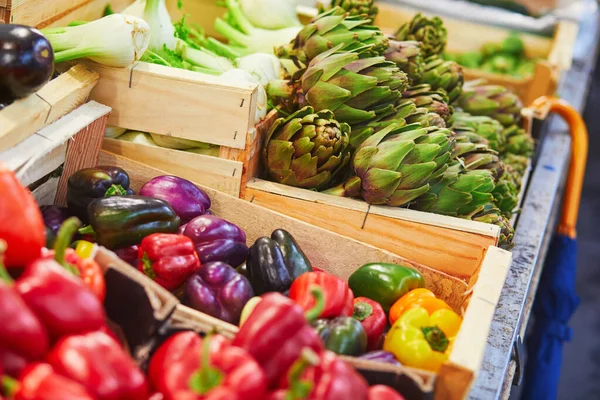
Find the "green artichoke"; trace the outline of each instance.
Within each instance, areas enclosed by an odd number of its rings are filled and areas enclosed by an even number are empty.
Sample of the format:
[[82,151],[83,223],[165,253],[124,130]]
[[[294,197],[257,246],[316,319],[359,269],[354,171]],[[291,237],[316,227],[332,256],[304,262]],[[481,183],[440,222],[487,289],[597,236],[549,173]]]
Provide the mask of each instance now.
[[407,74],[409,82],[412,85],[416,84],[421,80],[423,73],[423,61],[419,42],[415,41],[405,41],[389,40],[389,46],[385,54],[386,59],[395,63],[401,70]]
[[492,193],[495,187],[495,183],[494,177],[491,171],[486,169],[467,170],[458,162],[454,162],[448,168],[438,182],[432,185],[429,191],[417,199],[411,207],[420,210],[445,215],[463,217],[469,217],[482,210],[485,205],[494,201]]
[[515,177],[514,181],[518,182],[516,185],[520,187],[522,178],[526,171],[529,166],[530,161],[529,157],[512,154],[503,154],[502,159],[505,164],[506,165],[511,167],[512,172]]
[[[419,108],[415,107],[415,111],[405,118],[407,124],[418,123],[423,127],[427,127],[434,126],[441,128],[446,128],[446,124],[443,118],[437,114],[429,111],[428,109],[423,107]],[[406,101],[406,102],[415,105],[410,101]]]
[[403,41],[409,40],[420,42],[423,57],[426,58],[433,55],[439,55],[444,51],[447,41],[447,31],[443,25],[443,21],[438,17],[434,17],[429,19],[418,13],[411,21],[404,24],[398,29],[394,36],[396,40]]
[[323,193],[332,195],[340,197],[349,197],[351,198],[360,197],[361,189],[361,179],[354,175],[341,183],[327,190],[323,191]]
[[451,120],[452,129],[456,131],[465,130],[469,129],[488,140],[490,148],[496,151],[502,151],[504,148],[504,142],[505,138],[503,134],[503,127],[498,121],[492,118],[484,116],[473,116],[467,113],[460,111],[455,111]]
[[382,56],[388,48],[388,39],[378,27],[370,25],[371,21],[360,16],[349,16],[341,7],[335,7],[319,15],[302,29],[291,43],[276,48],[275,53],[278,57],[296,60],[306,65],[317,56],[335,47],[339,46],[338,50],[359,50],[363,56]]
[[319,13],[325,12],[327,10],[334,7],[339,7],[343,9],[347,12],[352,16],[362,16],[367,15],[370,19],[374,20],[378,13],[378,9],[375,5],[375,0],[329,0],[330,5],[326,7],[323,3],[319,3]]
[[263,150],[263,161],[269,176],[277,182],[287,185],[313,189],[325,189],[335,176],[349,162],[350,154],[347,150],[350,127],[344,123],[340,123],[333,118],[333,113],[327,109],[315,113],[313,107],[306,107],[287,117],[277,119],[272,126],[268,134]]
[[374,134],[363,143],[356,152],[353,161],[353,168],[356,175],[361,181],[361,197],[370,204],[384,204],[394,206],[401,206],[428,192],[430,188],[429,181],[433,179],[438,179],[444,172],[450,159],[454,136],[450,130],[435,127],[423,128],[416,124],[397,128],[394,124]]
[[499,209],[494,205],[490,203],[485,205],[481,210],[474,215],[471,219],[475,221],[496,225],[501,228],[499,242],[499,247],[509,250],[514,246],[514,238],[515,232],[513,226],[507,218],[503,216]]
[[266,87],[270,98],[280,105],[286,106],[292,109],[297,103],[300,107],[309,105],[318,110],[331,109],[338,121],[354,125],[376,120],[382,116],[394,112],[394,107],[407,85],[407,76],[391,62],[386,61],[384,57],[360,58],[358,51],[340,51],[342,44],[319,55],[311,61],[307,69],[298,73],[291,81],[273,80]]
[[505,128],[518,123],[521,117],[522,104],[519,98],[513,93],[504,87],[499,85],[493,85],[475,86],[465,85],[463,88],[463,94],[458,100],[459,107],[469,114],[480,116],[489,116],[499,121]]
[[[510,171],[505,173],[497,183],[495,188],[492,193],[494,197],[494,203],[506,218],[510,218],[514,212],[518,205],[519,199],[519,188],[515,185],[513,177]],[[507,170],[511,168],[510,166],[506,166]]]
[[432,90],[428,84],[419,84],[421,85],[411,86],[403,92],[402,97],[411,101],[419,108],[427,108],[430,112],[438,114],[446,123],[450,119],[453,113],[453,108],[449,103],[448,98],[445,92]]
[[438,56],[431,56],[425,60],[424,71],[422,76],[421,83],[429,84],[432,90],[444,90],[448,96],[450,103],[453,103],[462,93],[464,81],[463,69],[459,64],[453,61],[446,61]]
[[472,170],[485,169],[491,171],[496,183],[503,175],[505,168],[504,164],[501,160],[497,152],[490,148],[486,139],[471,131],[458,131],[456,134],[456,142],[453,150],[452,157],[459,160],[467,170]]
[[513,125],[503,130],[503,135],[505,140],[505,144],[503,150],[504,153],[518,155],[527,157],[531,157],[534,151],[534,139],[524,130],[517,125]]

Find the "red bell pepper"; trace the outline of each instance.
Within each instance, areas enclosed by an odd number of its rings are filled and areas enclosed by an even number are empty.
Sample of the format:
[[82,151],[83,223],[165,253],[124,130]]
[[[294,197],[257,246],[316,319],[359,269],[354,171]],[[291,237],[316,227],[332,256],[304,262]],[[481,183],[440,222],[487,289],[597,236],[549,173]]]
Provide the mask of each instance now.
[[364,378],[352,367],[331,351],[324,351],[320,356],[307,349],[303,349],[300,358],[289,371],[287,379],[279,390],[272,394],[269,400],[285,400],[289,398],[312,400],[367,400],[368,392],[368,385]]
[[315,320],[322,313],[323,305],[323,294],[319,288],[312,288],[312,292],[317,299],[315,308],[310,310],[304,316],[302,308],[288,298],[278,293],[268,293],[262,296],[262,300],[258,303],[233,340],[233,345],[241,347],[247,350],[264,370],[268,380],[269,387],[273,388],[277,386],[286,372],[298,358],[303,348],[308,347],[319,354],[323,349],[323,344],[314,329],[309,325],[309,321]]
[[138,270],[139,270],[168,290],[174,290],[182,286],[185,282],[200,266],[200,261],[196,253],[194,243],[190,238],[182,235],[157,233],[145,237],[140,244],[138,256]]
[[148,386],[144,374],[135,363],[112,337],[103,332],[92,332],[85,334],[65,337],[58,341],[46,358],[58,373],[81,384],[95,397],[99,400],[147,400],[149,396]]
[[376,350],[382,348],[380,346],[384,331],[387,324],[387,317],[381,305],[377,302],[365,297],[358,297],[354,299],[354,311],[352,317],[360,321],[367,334],[368,341],[367,346],[368,351]]
[[82,385],[56,373],[50,364],[43,363],[36,363],[27,367],[21,376],[15,392],[12,398],[18,400],[95,400],[93,396],[89,394]]
[[165,396],[166,400],[194,399],[201,398],[214,400],[218,399],[241,400],[261,400],[265,397],[267,383],[265,374],[257,363],[248,352],[241,348],[232,346],[229,340],[219,335],[212,335],[204,339],[194,332],[188,331],[175,334],[166,340],[158,349],[150,361],[148,373],[150,381],[154,388]]
[[340,316],[351,316],[353,311],[353,294],[347,283],[344,280],[332,275],[322,272],[308,272],[299,276],[292,284],[289,293],[289,297],[306,311],[314,307],[315,299],[311,294],[310,287],[316,285],[322,289],[325,303],[323,311],[319,318],[332,318]]
[[0,239],[6,240],[8,247],[5,256],[5,263],[7,267],[22,267],[33,261],[39,257],[42,249],[45,245],[45,228],[42,215],[35,200],[29,191],[19,182],[14,173],[7,168],[4,164],[0,163],[0,186],[2,190],[2,196],[0,196]]
[[397,391],[385,385],[376,385],[369,388],[368,395],[368,400],[405,400],[404,396],[400,395]]
[[15,378],[19,377],[22,372],[27,366],[31,361],[24,357],[23,355],[16,352],[11,349],[0,347],[0,370],[4,369],[0,373],[0,378],[4,374]]

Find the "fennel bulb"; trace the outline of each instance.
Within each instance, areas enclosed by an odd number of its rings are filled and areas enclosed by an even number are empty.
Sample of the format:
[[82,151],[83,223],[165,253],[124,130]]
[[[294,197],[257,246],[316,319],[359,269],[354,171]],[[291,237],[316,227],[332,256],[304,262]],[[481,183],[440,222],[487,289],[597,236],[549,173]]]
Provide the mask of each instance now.
[[128,131],[116,139],[119,140],[145,145],[156,147],[160,147],[156,143],[150,136],[149,134],[144,132],[138,131]]
[[181,40],[177,39],[176,52],[183,60],[188,62],[193,65],[216,72],[224,72],[235,68],[231,61],[224,57],[219,56],[204,48],[196,49],[191,47]]
[[258,80],[261,85],[266,86],[271,80],[280,79],[282,78],[282,72],[280,60],[272,54],[260,53],[254,53],[237,59],[237,67],[249,73]]
[[121,14],[128,15],[144,19],[144,12],[146,4],[146,0],[136,0],[135,2],[131,4],[122,11]]
[[225,0],[225,4],[229,11],[227,21],[221,18],[215,20],[215,30],[229,40],[229,44],[236,48],[243,50],[248,54],[259,52],[274,54],[274,48],[281,45],[290,43],[296,36],[302,28],[301,26],[291,27],[275,30],[264,29],[255,27],[244,14],[238,0]]
[[143,17],[150,27],[151,34],[149,48],[152,49],[162,49],[164,45],[171,50],[175,50],[176,45],[175,34],[175,29],[172,23],[171,18],[166,7],[165,0],[146,0],[146,5],[144,11]]
[[128,130],[126,129],[113,126],[107,126],[105,130],[104,137],[106,138],[110,138],[114,139],[117,138],[122,135]]
[[172,149],[185,150],[193,148],[201,147],[203,144],[203,142],[163,135],[152,133],[150,135],[154,141],[158,146]]
[[148,46],[150,38],[150,26],[143,20],[135,17],[118,14],[112,14],[95,21],[81,25],[69,27],[43,29],[42,32],[50,42],[54,50],[55,63],[82,58],[87,58],[104,65],[114,67],[126,67],[141,58]]
[[259,28],[274,30],[284,28],[302,26],[297,16],[296,7],[296,0],[240,0],[241,7],[248,20],[255,26]]
[[202,147],[198,147],[185,150],[187,152],[204,155],[218,157],[220,153],[220,146],[217,146],[203,143]]
[[218,78],[223,80],[226,83],[252,84],[258,84],[258,92],[256,109],[255,111],[254,124],[256,124],[266,116],[268,107],[268,100],[266,92],[263,86],[249,73],[240,69],[233,69],[222,74]]

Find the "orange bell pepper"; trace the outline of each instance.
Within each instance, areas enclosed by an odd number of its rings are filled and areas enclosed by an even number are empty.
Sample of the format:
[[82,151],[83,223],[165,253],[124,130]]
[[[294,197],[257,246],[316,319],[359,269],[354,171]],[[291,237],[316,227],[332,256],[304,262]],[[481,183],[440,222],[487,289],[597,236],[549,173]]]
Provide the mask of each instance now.
[[430,314],[441,309],[452,309],[442,300],[437,298],[430,290],[423,288],[418,288],[409,292],[396,301],[391,308],[389,314],[389,318],[392,325],[408,310],[415,307],[422,307]]

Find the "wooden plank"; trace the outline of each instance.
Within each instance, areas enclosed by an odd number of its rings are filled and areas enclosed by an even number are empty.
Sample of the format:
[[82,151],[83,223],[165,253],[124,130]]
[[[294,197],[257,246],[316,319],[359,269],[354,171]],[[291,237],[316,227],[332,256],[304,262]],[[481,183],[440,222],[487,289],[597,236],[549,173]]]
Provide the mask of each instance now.
[[53,177],[35,189],[32,194],[40,206],[43,205],[54,205],[54,201],[55,199],[58,186],[59,178],[57,177]]
[[84,66],[78,64],[47,84],[35,94],[15,102],[0,112],[0,151],[4,151],[21,142],[35,132],[66,114],[85,102],[91,90],[98,80],[99,75]]
[[246,199],[256,204],[290,215],[307,222],[381,248],[463,279],[470,277],[480,265],[484,255],[484,249],[497,243],[499,232],[498,227],[450,217],[404,209],[384,207],[371,207],[363,201],[336,197],[295,188],[291,188],[266,181],[255,179],[248,183],[246,191]]
[[65,162],[68,144],[67,142],[66,142],[59,145],[41,158],[36,161],[35,166],[28,168],[24,171],[20,172],[19,177],[22,184],[29,185],[44,177],[61,166]]
[[91,94],[92,99],[112,107],[113,111],[109,120],[109,125],[205,142],[235,148],[243,149],[246,144],[246,133],[253,128],[253,94],[257,89],[257,85],[249,84],[224,84],[218,78],[194,72],[141,62],[130,68],[112,68],[91,63],[87,64],[101,75],[100,81]]
[[550,63],[558,67],[562,70],[569,70],[572,64],[574,46],[579,30],[579,24],[574,21],[562,20],[558,22],[554,35],[552,48],[547,58]]
[[[269,234],[276,229],[283,228],[292,233],[313,264],[345,279],[357,268],[369,262],[377,261],[411,265],[423,274],[429,288],[458,310],[463,302],[462,294],[466,291],[467,286],[465,282],[441,271],[412,262],[405,258],[384,250],[309,224],[203,186],[195,182],[200,187],[208,193],[212,202],[211,210],[220,216],[242,227],[246,232],[248,244],[252,244],[258,238]],[[106,151],[101,151],[99,159],[100,164],[120,166],[130,173],[131,185],[137,191],[145,183],[156,176],[165,175],[164,171]]]
[[168,173],[180,176],[235,196],[239,196],[243,166],[241,162],[165,148],[155,147],[112,139],[104,139],[103,149],[143,163],[155,166]]

